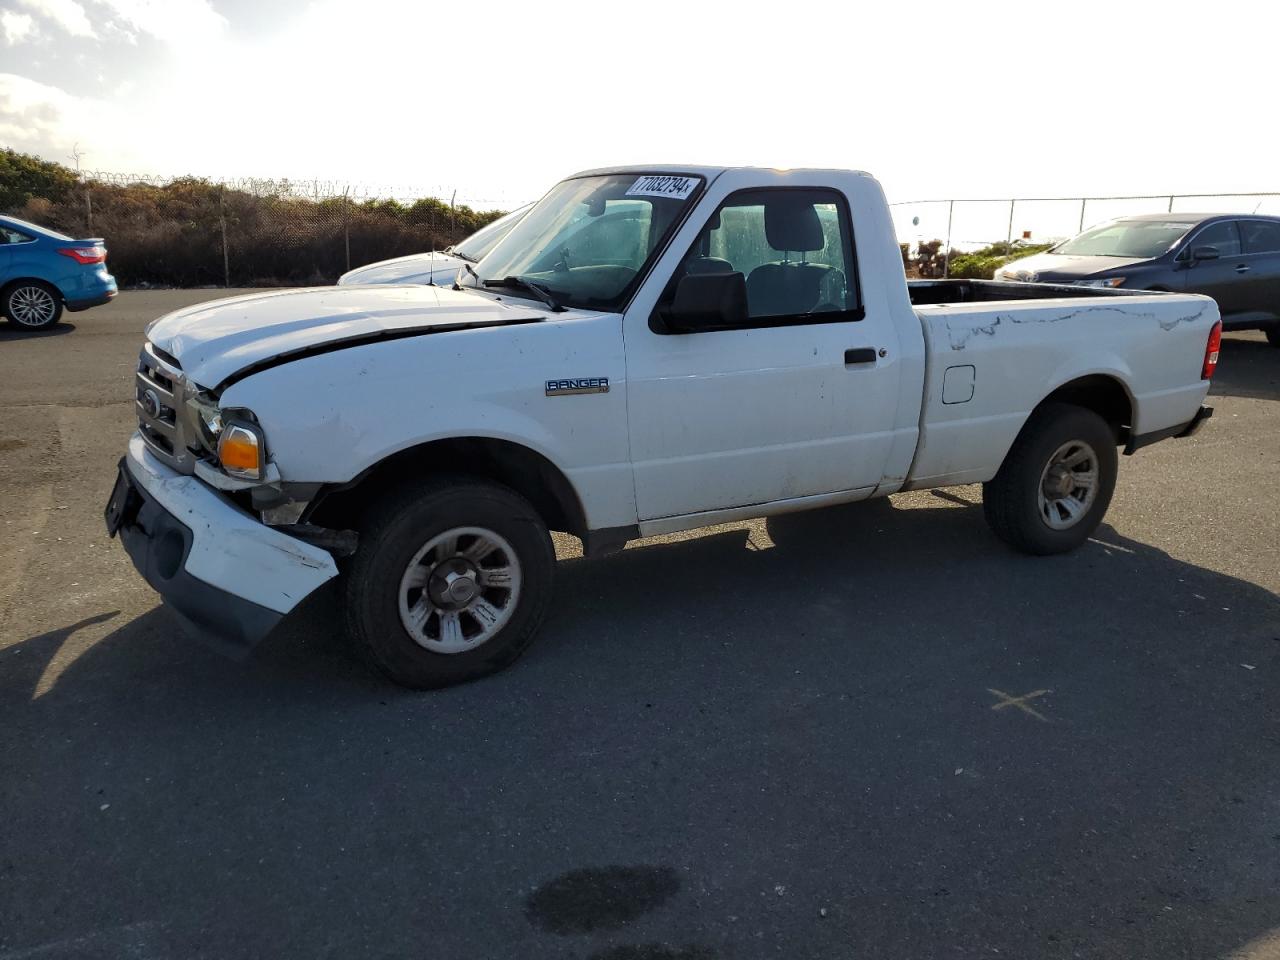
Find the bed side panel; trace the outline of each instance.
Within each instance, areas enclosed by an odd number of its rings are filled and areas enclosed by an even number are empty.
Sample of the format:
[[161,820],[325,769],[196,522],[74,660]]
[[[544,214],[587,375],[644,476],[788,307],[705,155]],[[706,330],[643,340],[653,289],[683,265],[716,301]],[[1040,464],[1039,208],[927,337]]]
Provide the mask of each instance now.
[[[1125,388],[1135,412],[1133,431],[1144,434],[1191,420],[1210,386],[1200,376],[1205,344],[1219,313],[1214,300],[1199,296],[1151,295],[1143,297],[1042,300],[1003,304],[936,305],[916,308],[925,329],[929,355],[922,413],[921,444],[906,489],[986,481],[995,474],[1030,412],[1055,389],[1081,377],[1098,374],[1114,378]],[[972,378],[971,397],[963,386]]]

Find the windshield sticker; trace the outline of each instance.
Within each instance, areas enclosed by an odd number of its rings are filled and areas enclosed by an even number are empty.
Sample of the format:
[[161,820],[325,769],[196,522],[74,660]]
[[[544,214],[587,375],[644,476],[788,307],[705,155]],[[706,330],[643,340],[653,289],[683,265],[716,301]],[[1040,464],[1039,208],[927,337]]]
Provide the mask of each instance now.
[[667,176],[642,176],[626,191],[625,196],[648,196],[686,199],[698,185],[698,179],[693,177]]

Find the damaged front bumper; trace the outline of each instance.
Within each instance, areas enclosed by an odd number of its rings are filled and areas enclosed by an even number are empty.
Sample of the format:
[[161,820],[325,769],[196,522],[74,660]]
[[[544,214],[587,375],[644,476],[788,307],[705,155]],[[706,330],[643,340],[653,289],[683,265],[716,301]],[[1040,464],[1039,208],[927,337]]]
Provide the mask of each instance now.
[[127,456],[120,461],[120,479],[107,510],[108,531],[115,527],[136,568],[194,634],[229,653],[243,655],[264,637],[309,594],[338,573],[331,553],[275,530],[240,509],[199,480],[171,469],[152,454],[138,432],[130,440]]

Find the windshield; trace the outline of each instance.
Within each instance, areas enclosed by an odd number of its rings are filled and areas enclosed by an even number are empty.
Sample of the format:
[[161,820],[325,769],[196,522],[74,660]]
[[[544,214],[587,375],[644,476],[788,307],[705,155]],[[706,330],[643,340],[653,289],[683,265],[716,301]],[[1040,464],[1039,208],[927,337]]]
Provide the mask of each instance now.
[[446,252],[474,263],[484,258],[493,248],[531,209],[532,203],[526,205],[502,216],[469,236]]
[[1150,258],[1160,256],[1189,231],[1194,224],[1177,221],[1119,220],[1089,230],[1053,249],[1054,254],[1135,258]]
[[695,197],[703,182],[700,177],[627,173],[578,178],[560,182],[508,233],[476,267],[474,276],[460,276],[465,286],[502,287],[516,296],[537,299],[526,287],[531,281],[564,306],[611,311],[620,309],[634,290],[651,259]]

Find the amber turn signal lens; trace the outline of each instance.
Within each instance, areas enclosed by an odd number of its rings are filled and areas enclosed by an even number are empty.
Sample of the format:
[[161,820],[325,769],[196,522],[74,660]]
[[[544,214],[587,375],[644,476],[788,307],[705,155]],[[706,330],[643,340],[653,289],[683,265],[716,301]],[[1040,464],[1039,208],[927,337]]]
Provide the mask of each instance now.
[[239,425],[230,425],[223,430],[218,442],[218,453],[219,461],[225,471],[232,476],[248,479],[260,479],[261,450],[259,437],[252,429]]

